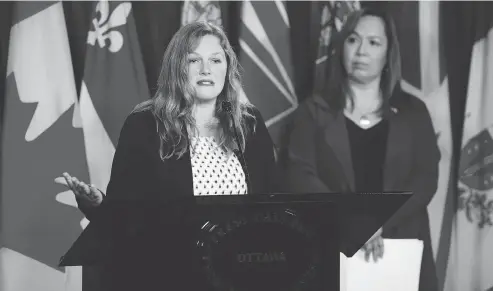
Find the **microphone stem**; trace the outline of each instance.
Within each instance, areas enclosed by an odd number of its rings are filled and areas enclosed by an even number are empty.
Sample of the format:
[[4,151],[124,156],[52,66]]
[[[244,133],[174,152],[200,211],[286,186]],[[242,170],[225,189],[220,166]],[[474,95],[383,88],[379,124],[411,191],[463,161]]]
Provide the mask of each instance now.
[[232,119],[233,121],[233,126],[235,138],[236,142],[238,146],[240,158],[243,165],[245,176],[246,176],[247,188],[248,193],[246,194],[251,194],[252,190],[252,186],[248,170],[245,158],[243,152],[235,124],[234,119]]

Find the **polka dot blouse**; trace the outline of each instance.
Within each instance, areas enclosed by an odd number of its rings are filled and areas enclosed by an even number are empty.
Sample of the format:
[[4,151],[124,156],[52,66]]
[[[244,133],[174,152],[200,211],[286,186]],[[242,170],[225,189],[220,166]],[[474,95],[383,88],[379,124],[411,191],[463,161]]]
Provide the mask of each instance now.
[[227,152],[220,147],[213,137],[192,137],[191,159],[193,178],[193,187],[195,196],[206,195],[230,195],[247,194],[247,186],[244,173],[241,164],[236,155],[231,155],[228,157]]

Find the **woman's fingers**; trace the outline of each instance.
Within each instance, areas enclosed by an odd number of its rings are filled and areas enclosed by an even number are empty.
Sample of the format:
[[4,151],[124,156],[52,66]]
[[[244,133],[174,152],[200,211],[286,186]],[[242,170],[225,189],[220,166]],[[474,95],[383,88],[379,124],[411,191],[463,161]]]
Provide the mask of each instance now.
[[80,182],[79,181],[76,177],[71,177],[72,181],[75,185],[79,185]]
[[69,187],[72,191],[76,197],[80,197],[84,192],[82,188],[81,187],[79,180],[75,177],[70,176],[68,173],[64,173],[63,176],[64,176]]
[[84,195],[90,198],[90,190],[88,186],[84,182],[80,181],[79,181],[78,185],[79,189],[80,192]]
[[380,259],[383,258],[384,250],[384,242],[382,237],[378,237],[369,243],[368,250],[366,258],[365,256],[366,261],[369,261],[370,257],[373,256],[373,261],[376,262]]
[[68,187],[72,190],[74,189],[74,186],[72,182],[72,178],[69,174],[65,172],[65,173],[62,174],[65,179],[66,182]]
[[82,183],[83,189],[85,190],[86,194],[91,194],[91,191],[88,185],[84,183]]
[[90,187],[90,186],[84,183],[83,186],[84,190],[86,194],[89,198],[89,199],[94,200],[98,199],[97,198],[95,195],[95,194]]
[[365,254],[365,261],[369,262],[371,259],[371,257],[373,257],[373,261],[376,262],[380,259],[383,258],[384,250],[384,245],[383,238],[381,237],[377,237],[369,242],[363,247]]
[[378,249],[379,251],[378,256],[379,258],[383,258],[384,252],[384,241],[382,237],[379,237],[378,241],[377,239]]
[[364,248],[365,248],[365,261],[369,261],[371,256],[373,252],[373,242],[370,242],[366,244]]
[[67,188],[69,187],[65,177],[61,176],[54,179],[54,181],[55,183],[66,186]]
[[373,261],[376,262],[378,258],[377,259],[378,247],[378,243],[377,245],[376,240],[375,238],[372,242],[372,250],[371,254],[373,258]]
[[[64,177],[59,177],[54,180],[58,183],[63,184],[69,188],[73,192],[75,196],[83,201],[94,203],[100,203],[101,197],[100,191],[96,188],[93,184],[89,185],[82,181],[80,181],[74,176],[69,175],[69,174],[65,172],[61,175]],[[64,179],[65,183],[62,183]]]
[[74,187],[78,193],[76,193],[80,196],[86,194],[84,190],[83,183],[84,182],[79,181],[76,177],[72,177],[72,182],[74,185]]

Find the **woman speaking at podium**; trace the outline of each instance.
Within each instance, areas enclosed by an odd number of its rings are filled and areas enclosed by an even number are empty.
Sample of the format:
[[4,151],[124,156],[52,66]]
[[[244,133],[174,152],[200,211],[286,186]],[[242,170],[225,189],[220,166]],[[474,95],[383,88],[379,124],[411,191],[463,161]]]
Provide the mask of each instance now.
[[222,28],[209,23],[197,22],[182,27],[173,37],[164,54],[157,90],[153,98],[138,105],[127,118],[121,131],[113,162],[106,197],[96,188],[64,173],[67,185],[75,194],[79,208],[89,220],[97,213],[98,207],[104,199],[153,198],[161,196],[167,199],[198,195],[226,195],[276,192],[276,184],[274,146],[259,111],[247,102],[240,100],[241,82],[237,58]]
[[[138,105],[127,118],[121,131],[113,162],[110,180],[107,189],[107,195],[128,198],[133,195],[205,195],[267,193],[276,191],[274,146],[260,113],[254,106],[240,99],[241,83],[237,58],[225,34],[221,28],[210,23],[194,22],[181,28],[174,36],[165,51],[156,93],[153,98]],[[75,194],[81,210],[90,219],[92,210],[106,197],[98,189],[64,173],[67,185]]]
[[437,189],[439,154],[431,118],[423,101],[402,91],[398,83],[401,77],[401,68],[399,48],[395,26],[389,15],[379,11],[362,9],[349,15],[344,25],[333,41],[332,55],[328,68],[329,78],[324,89],[300,106],[296,114],[288,146],[287,177],[290,192],[360,192],[411,191],[415,194],[400,211],[380,229],[364,247],[367,257],[373,255],[374,259],[385,256],[382,238],[420,238],[424,244],[419,291],[437,291],[436,272],[432,253],[427,206]]

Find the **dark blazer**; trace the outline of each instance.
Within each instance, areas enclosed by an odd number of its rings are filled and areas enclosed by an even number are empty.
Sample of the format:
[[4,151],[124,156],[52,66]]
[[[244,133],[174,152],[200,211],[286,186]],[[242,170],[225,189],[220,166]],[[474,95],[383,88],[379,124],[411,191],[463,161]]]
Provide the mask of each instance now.
[[[112,166],[111,175],[103,203],[112,199],[129,199],[170,200],[181,197],[193,196],[193,177],[189,150],[180,158],[175,157],[162,161],[159,155],[159,137],[157,133],[156,121],[150,111],[131,113],[127,118],[121,131]],[[146,260],[142,261],[142,257],[152,258],[156,254],[149,254],[144,250],[140,249],[130,253],[136,255],[130,264],[130,258],[121,258],[121,262],[115,262],[109,266],[86,268],[85,273],[85,286],[91,286],[92,290],[156,290],[160,285],[175,290],[205,290],[202,283],[192,275],[192,269],[188,252],[182,251],[182,245],[189,242],[180,229],[175,229],[172,225],[163,232],[171,235],[164,237],[154,237],[149,239],[149,244],[161,242],[167,259],[163,261],[153,260]],[[242,167],[247,169],[250,176],[252,194],[260,194],[277,192],[277,175],[273,144],[262,117],[256,108],[253,112],[256,119],[256,124],[248,124],[254,130],[247,138],[244,155],[247,164]],[[79,202],[79,208],[90,221],[99,214],[99,208],[86,208]],[[183,275],[184,271],[188,276],[189,280],[184,280]],[[139,274],[145,277],[138,277]]]
[[[412,191],[414,195],[383,227],[382,236],[388,238],[417,238],[422,240],[424,245],[420,276],[419,291],[438,291],[438,283],[432,249],[427,207],[437,189],[438,175],[438,166],[440,155],[431,119],[426,107],[422,101],[397,88],[390,101],[391,109],[389,113],[389,129],[384,166],[383,191]],[[314,96],[301,105],[296,113],[287,150],[286,172],[289,192],[350,192],[355,190],[355,180],[347,128],[344,113],[333,111],[321,96]]]
[[[440,153],[437,145],[435,133],[430,116],[424,103],[415,97],[408,94],[397,88],[390,101],[391,109],[389,120],[389,130],[384,168],[384,191],[411,191],[415,194],[383,227],[384,236],[418,238],[427,236],[420,231],[428,222],[427,207],[437,188]],[[286,174],[290,192],[349,192],[355,189],[354,173],[344,113],[333,111],[321,96],[314,96],[302,104],[296,112],[287,152],[287,165]]]
[[[136,198],[141,199],[170,199],[189,196],[193,196],[193,186],[191,160],[189,150],[180,158],[173,157],[163,162],[159,155],[159,137],[157,133],[156,121],[150,111],[131,113],[127,118],[121,131],[112,166],[111,175],[107,190],[105,199],[115,198],[120,199]],[[278,192],[278,178],[273,143],[261,115],[255,108],[252,112],[256,119],[256,124],[251,123],[252,134],[247,137],[244,155],[247,166],[243,164],[237,151],[235,152],[242,164],[244,170],[248,171],[251,183],[251,194],[261,194]],[[79,203],[79,207],[86,216],[90,220],[97,209],[88,209]]]

